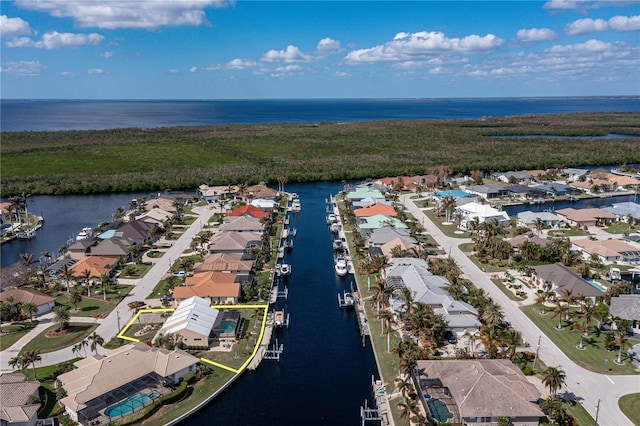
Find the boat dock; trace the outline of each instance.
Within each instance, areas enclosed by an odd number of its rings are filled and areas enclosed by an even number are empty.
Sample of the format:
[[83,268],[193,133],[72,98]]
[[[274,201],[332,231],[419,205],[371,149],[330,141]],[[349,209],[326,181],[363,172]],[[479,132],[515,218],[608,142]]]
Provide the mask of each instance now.
[[268,346],[271,340],[272,333],[273,333],[274,322],[273,313],[268,313],[264,333],[260,345],[256,354],[247,367],[248,370],[255,370],[263,359],[265,354],[268,350]]

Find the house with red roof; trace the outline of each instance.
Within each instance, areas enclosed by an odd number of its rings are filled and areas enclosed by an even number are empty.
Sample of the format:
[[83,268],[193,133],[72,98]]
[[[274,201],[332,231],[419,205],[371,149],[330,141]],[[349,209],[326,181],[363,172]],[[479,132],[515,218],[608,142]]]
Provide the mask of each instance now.
[[239,216],[250,216],[255,218],[260,219],[269,215],[270,214],[257,207],[251,204],[247,204],[233,209],[224,216],[230,217]]
[[358,209],[353,210],[356,217],[368,217],[377,215],[381,214],[387,216],[396,217],[397,213],[394,207],[383,203],[376,202],[376,203],[368,205]]

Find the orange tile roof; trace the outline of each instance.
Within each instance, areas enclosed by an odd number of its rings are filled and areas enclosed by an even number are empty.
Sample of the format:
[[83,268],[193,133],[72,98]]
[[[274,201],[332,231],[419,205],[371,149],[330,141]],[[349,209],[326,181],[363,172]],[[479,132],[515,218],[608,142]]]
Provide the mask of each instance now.
[[376,203],[354,210],[355,217],[368,217],[380,214],[390,216],[396,217],[397,213],[393,207],[382,203]]
[[259,219],[269,215],[268,213],[263,211],[259,208],[250,204],[249,204],[236,208],[225,214],[225,216],[238,216],[249,215]]
[[89,256],[80,260],[71,267],[69,269],[74,277],[83,277],[84,275],[83,271],[88,270],[90,271],[90,277],[99,278],[104,273],[109,273],[112,269],[116,261],[114,258],[99,256]]
[[240,297],[240,283],[218,283],[208,282],[206,283],[190,286],[179,286],[174,288],[173,293],[173,297],[177,299],[184,299],[195,296],[204,298],[209,297],[219,298],[220,297]]
[[207,271],[205,272],[197,273],[192,276],[185,278],[185,286],[196,286],[208,283],[219,284],[234,283],[237,277],[237,274],[214,271]]

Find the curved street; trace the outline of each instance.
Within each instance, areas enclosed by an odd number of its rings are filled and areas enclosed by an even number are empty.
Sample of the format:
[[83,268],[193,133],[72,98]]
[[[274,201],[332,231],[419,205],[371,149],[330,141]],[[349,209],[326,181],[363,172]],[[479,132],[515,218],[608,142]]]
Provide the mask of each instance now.
[[[107,342],[117,335],[120,329],[125,326],[134,314],[128,307],[128,303],[146,299],[157,284],[170,268],[172,262],[179,258],[189,246],[192,240],[203,228],[217,211],[213,206],[207,205],[191,209],[200,216],[185,230],[178,240],[174,241],[163,257],[159,258],[150,270],[137,283],[134,288],[117,306],[106,318],[97,320],[89,318],[72,317],[72,322],[90,322],[95,321],[99,323],[96,332]],[[44,330],[51,325],[53,314],[49,313],[40,317],[40,324],[20,339],[9,348],[0,353],[0,371],[12,371],[8,364],[9,360],[18,354],[24,345]],[[36,366],[46,366],[55,364],[77,357],[70,346],[57,351],[41,354],[42,361]],[[107,353],[107,349],[99,349],[99,352]]]
[[[536,326],[519,308],[516,302],[511,301],[503,292],[492,283],[487,274],[475,265],[458,247],[464,240],[446,236],[423,212],[413,201],[410,195],[402,195],[400,199],[411,214],[423,225],[426,230],[436,241],[457,263],[466,278],[485,291],[502,307],[506,320],[522,333],[522,337],[529,342],[537,342],[540,337],[539,357],[546,365],[561,368],[566,374],[566,388],[582,399],[581,403],[593,418],[598,418],[598,424],[610,426],[627,426],[633,424],[618,407],[618,399],[625,394],[640,392],[640,375],[616,375],[610,376],[592,372],[575,364],[548,338]],[[599,402],[599,413],[595,412]]]

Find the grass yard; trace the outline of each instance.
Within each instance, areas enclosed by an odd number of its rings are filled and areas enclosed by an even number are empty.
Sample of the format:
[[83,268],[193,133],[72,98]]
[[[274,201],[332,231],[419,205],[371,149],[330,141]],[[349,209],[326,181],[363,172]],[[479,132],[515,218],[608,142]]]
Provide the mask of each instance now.
[[54,325],[48,328],[26,344],[20,352],[21,353],[31,350],[38,350],[42,353],[48,353],[74,345],[87,337],[97,328],[98,324],[80,323],[70,323],[68,327],[68,333],[57,337],[47,337],[46,334],[59,328],[59,325]]
[[[152,264],[136,263],[132,266],[135,266],[135,272],[133,269],[128,275],[123,272],[118,278],[133,279],[138,279],[143,277],[153,266]],[[156,252],[159,253],[161,252]],[[160,257],[162,256],[157,256]]]
[[565,406],[567,410],[567,413],[573,416],[575,420],[577,425],[582,426],[598,426],[594,419],[585,409],[582,405],[578,403],[574,405],[569,404],[565,402]]
[[2,334],[0,341],[0,350],[3,351],[9,348],[17,341],[38,325],[39,322],[37,320],[32,322],[26,321],[21,321],[15,322],[9,325],[4,326],[1,328],[2,332],[8,332],[8,334]]
[[425,215],[435,224],[436,224],[441,231],[446,235],[453,238],[469,238],[470,234],[464,231],[461,233],[456,233],[456,231],[460,232],[454,220],[451,220],[452,224],[450,225],[442,225],[446,220],[446,216],[437,216],[435,210],[431,209],[432,210],[424,210]]
[[[552,318],[551,308],[546,308],[547,313],[543,315],[539,313],[543,306],[538,304],[521,307],[524,313],[571,359],[577,364],[591,371],[604,374],[638,374],[633,365],[627,358],[624,350],[622,354],[623,365],[619,365],[614,362],[618,354],[618,350],[609,351],[605,350],[605,336],[602,332],[598,337],[595,333],[588,337],[584,337],[583,342],[587,349],[581,350],[576,348],[580,341],[580,334],[570,330],[568,322],[562,321],[564,330],[557,330],[558,318]],[[638,342],[629,338],[626,348]]]
[[621,222],[616,222],[613,224],[603,228],[603,230],[609,233],[614,234],[621,234],[626,233],[624,232],[630,233],[634,232],[637,227],[635,226],[630,226],[628,223],[620,221]]
[[106,292],[107,300],[103,301],[103,293],[99,287],[92,288],[92,297],[83,296],[82,300],[77,304],[77,309],[69,302],[70,298],[70,294],[65,292],[55,295],[57,304],[65,305],[71,307],[70,312],[70,316],[85,317],[96,317],[106,315],[112,311],[122,298],[124,298],[135,286],[119,284],[108,286]]
[[590,232],[574,228],[567,228],[569,229],[552,230],[548,232],[548,237],[563,237],[584,236],[588,236],[592,234]]
[[505,285],[502,280],[498,279],[491,279],[491,280],[510,300],[517,301],[522,301],[527,299],[519,296],[518,296]]
[[640,393],[635,393],[622,396],[618,402],[620,408],[627,417],[632,421],[635,426],[640,426]]

